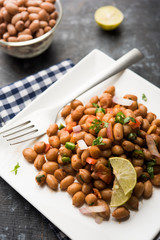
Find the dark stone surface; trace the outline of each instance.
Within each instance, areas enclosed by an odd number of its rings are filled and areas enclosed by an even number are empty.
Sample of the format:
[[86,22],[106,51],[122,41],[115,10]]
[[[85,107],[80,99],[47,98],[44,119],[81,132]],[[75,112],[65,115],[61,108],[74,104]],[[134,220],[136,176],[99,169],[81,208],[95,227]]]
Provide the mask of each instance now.
[[[93,49],[97,48],[103,51],[110,56],[116,59],[132,48],[136,47],[144,53],[145,57],[142,61],[134,65],[131,69],[160,88],[160,37],[160,0],[123,0],[119,1],[93,0],[80,0],[68,1],[62,0],[63,8],[63,18],[61,23],[56,32],[54,40],[51,46],[46,52],[39,56],[32,59],[17,59],[0,52],[0,87],[7,85],[10,83],[25,77],[38,71],[44,69],[69,57],[75,64]],[[0,240],[44,240],[57,239],[53,230],[53,225],[7,184],[0,178]],[[125,18],[122,24],[117,30],[110,32],[106,32],[100,29],[96,24],[94,20],[94,13],[97,8],[104,5],[116,5],[124,14]]]

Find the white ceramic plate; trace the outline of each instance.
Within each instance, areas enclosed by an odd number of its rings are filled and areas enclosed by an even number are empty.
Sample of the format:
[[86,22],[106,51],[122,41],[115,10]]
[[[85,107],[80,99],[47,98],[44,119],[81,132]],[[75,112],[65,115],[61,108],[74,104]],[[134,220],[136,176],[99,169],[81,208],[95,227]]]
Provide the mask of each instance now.
[[[34,141],[19,145],[15,147],[10,147],[0,136],[0,169],[2,178],[9,184],[36,208],[54,224],[72,239],[79,240],[95,240],[99,239],[104,240],[129,240],[146,240],[153,239],[160,229],[160,190],[154,188],[152,199],[142,201],[138,212],[132,212],[130,219],[119,224],[111,216],[109,221],[105,221],[100,224],[96,224],[94,219],[80,214],[79,210],[72,205],[71,197],[67,193],[59,191],[55,192],[51,190],[46,186],[40,188],[35,182],[35,176],[37,172],[33,165],[24,160],[22,156],[22,150],[26,147],[33,147]],[[62,99],[87,81],[91,80],[93,76],[103,70],[114,61],[114,60],[98,50],[94,50],[83,59],[59,81],[54,84],[36,99],[32,103],[13,119],[9,123],[13,123],[29,113],[39,108],[39,106],[44,107],[53,106],[54,103],[62,101]],[[89,91],[80,98],[84,103],[94,95],[101,94],[108,85],[116,85],[116,94],[121,96],[128,93],[138,95],[139,102],[146,104],[149,111],[155,112],[159,118],[160,114],[158,111],[158,102],[160,102],[160,90],[136,74],[129,70],[125,70]],[[18,161],[20,165],[17,176],[11,171],[17,163]],[[145,93],[148,100],[147,102],[143,102],[142,97],[142,93]],[[46,141],[47,137],[42,138]]]

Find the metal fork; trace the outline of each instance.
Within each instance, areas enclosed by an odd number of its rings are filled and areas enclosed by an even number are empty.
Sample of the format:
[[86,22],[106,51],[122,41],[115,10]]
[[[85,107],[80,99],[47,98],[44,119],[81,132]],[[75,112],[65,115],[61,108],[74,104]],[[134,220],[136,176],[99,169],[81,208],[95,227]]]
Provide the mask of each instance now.
[[105,70],[97,75],[92,80],[92,81],[87,82],[86,85],[81,86],[77,91],[75,91],[66,99],[58,106],[42,109],[35,112],[22,119],[21,121],[15,123],[8,127],[7,127],[0,131],[0,135],[7,141],[8,141],[10,145],[14,145],[20,143],[39,137],[45,134],[49,124],[53,123],[57,121],[58,114],[62,108],[76,98],[77,98],[84,93],[94,87],[98,84],[102,82],[130,66],[143,58],[143,54],[137,49],[135,48],[130,51],[121,57],[111,65]]

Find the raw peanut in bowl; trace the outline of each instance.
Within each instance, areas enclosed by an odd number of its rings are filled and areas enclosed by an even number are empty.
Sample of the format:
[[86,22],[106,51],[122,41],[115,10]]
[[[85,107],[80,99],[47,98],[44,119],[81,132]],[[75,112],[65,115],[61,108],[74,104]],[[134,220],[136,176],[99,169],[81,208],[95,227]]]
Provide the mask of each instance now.
[[60,0],[55,0],[51,1],[45,0],[27,0],[23,1],[15,0],[16,1],[8,0],[2,0],[0,3],[0,48],[5,52],[10,55],[21,58],[28,58],[36,56],[43,52],[49,47],[52,42],[53,37],[56,29],[61,19],[62,15],[62,8]]
[[[147,201],[153,195],[154,186],[160,187],[160,156],[159,152],[160,146],[160,119],[157,119],[155,114],[148,111],[146,106],[139,104],[137,96],[125,93],[124,97],[115,97],[115,86],[110,86],[99,96],[92,96],[88,103],[84,106],[82,102],[76,99],[62,109],[61,116],[65,119],[65,124],[60,123],[59,126],[53,122],[46,131],[48,138],[48,142],[38,142],[31,148],[27,148],[23,150],[23,154],[27,161],[33,163],[37,170],[41,170],[37,175],[36,180],[38,185],[47,183],[49,187],[55,191],[59,188],[63,191],[67,191],[72,199],[72,204],[79,209],[82,214],[94,216],[97,224],[104,220],[109,220],[111,214],[117,221],[126,220],[130,217],[130,211],[138,211],[139,207],[139,203],[143,198]],[[41,174],[44,178],[40,181]],[[117,174],[121,171],[120,175]]]
[[56,25],[56,21],[58,17],[58,13],[54,4],[56,1],[49,2],[45,0],[37,1],[33,0],[19,1],[15,1],[5,0],[1,1],[0,12],[0,40],[10,42],[14,41],[15,42],[31,40],[31,39],[36,38],[44,34]]

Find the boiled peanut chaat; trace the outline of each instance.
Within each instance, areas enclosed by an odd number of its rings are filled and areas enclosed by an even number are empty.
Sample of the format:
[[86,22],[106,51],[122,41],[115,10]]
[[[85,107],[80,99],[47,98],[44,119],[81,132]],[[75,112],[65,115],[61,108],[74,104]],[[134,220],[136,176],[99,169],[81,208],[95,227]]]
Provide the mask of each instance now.
[[[152,195],[153,189],[153,185],[159,187],[160,183],[160,119],[157,119],[155,114],[147,111],[147,107],[137,102],[137,96],[129,94],[122,97],[115,96],[115,86],[109,86],[100,97],[94,95],[84,107],[82,102],[76,99],[72,101],[69,105],[65,106],[61,112],[61,117],[65,119],[65,124],[59,124],[59,126],[55,123],[51,124],[47,130],[48,139],[48,143],[42,141],[38,142],[31,148],[27,148],[23,150],[23,155],[25,159],[34,164],[35,168],[39,171],[35,178],[38,185],[47,184],[52,190],[57,190],[59,185],[61,190],[68,192],[72,198],[72,204],[80,209],[81,213],[95,217],[96,222],[99,223],[106,218],[108,220],[111,215],[118,221],[128,219],[130,214],[130,210],[138,210],[139,202],[142,198],[149,199]],[[112,213],[110,213],[110,207],[115,207]],[[85,203],[84,207],[81,206]]]

